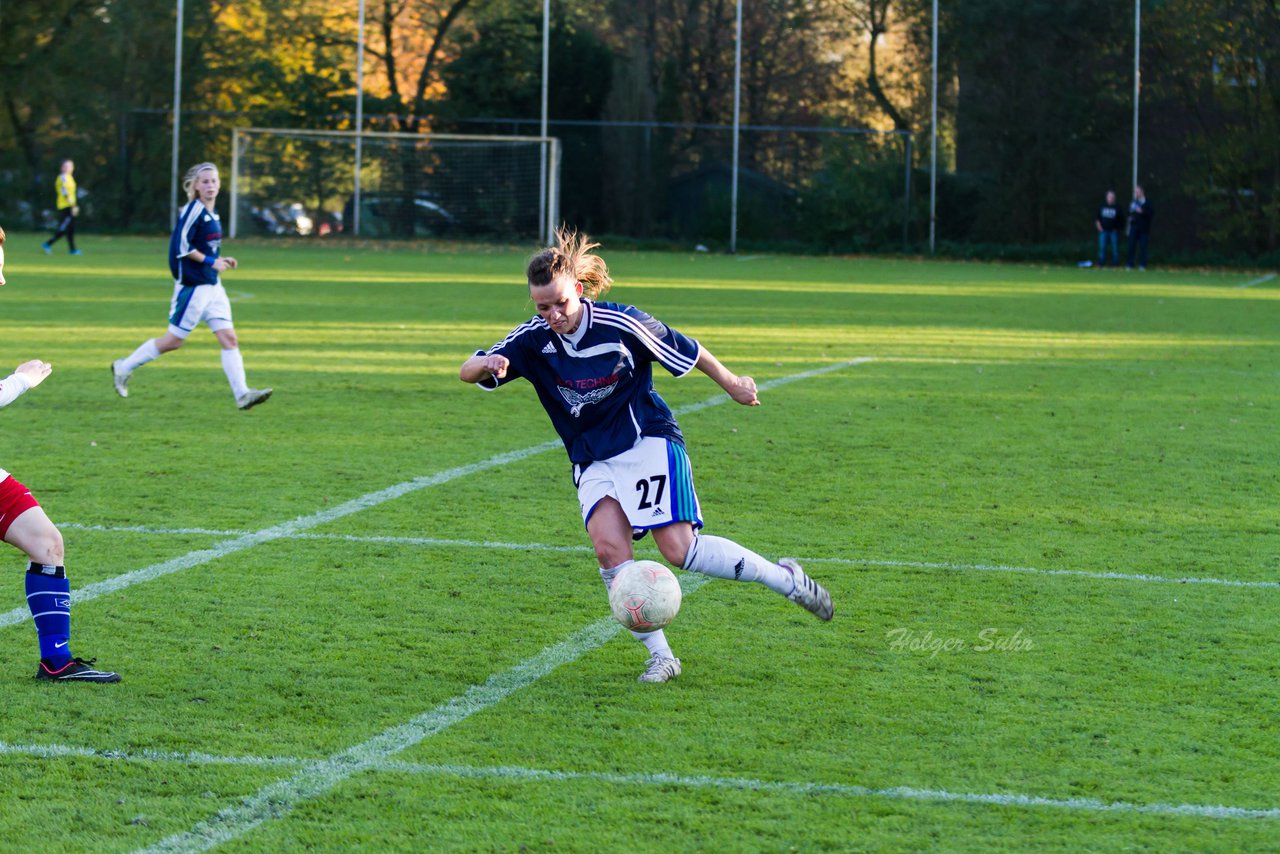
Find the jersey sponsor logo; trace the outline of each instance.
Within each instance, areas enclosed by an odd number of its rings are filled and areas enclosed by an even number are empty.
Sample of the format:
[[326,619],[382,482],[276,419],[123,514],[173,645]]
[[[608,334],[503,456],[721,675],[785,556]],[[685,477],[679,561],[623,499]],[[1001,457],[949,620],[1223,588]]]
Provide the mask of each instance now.
[[588,390],[597,388],[608,385],[613,385],[617,383],[619,379],[619,374],[615,373],[605,377],[594,377],[577,380],[573,380],[562,378],[557,378],[557,384],[562,387],[566,387],[581,390]]
[[556,349],[554,345],[551,341],[548,341],[542,349],[540,353],[547,354],[556,354]]
[[616,387],[616,378],[613,384],[590,389],[585,394],[564,385],[557,386],[560,393],[570,407],[570,411],[573,417],[578,418],[585,406],[602,401],[610,395]]

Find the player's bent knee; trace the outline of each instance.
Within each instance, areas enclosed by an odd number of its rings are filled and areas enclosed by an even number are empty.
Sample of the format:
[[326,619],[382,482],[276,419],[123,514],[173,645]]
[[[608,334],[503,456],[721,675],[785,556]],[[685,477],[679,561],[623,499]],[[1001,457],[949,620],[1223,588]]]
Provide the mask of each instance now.
[[670,564],[677,567],[683,567],[688,554],[688,544],[682,543],[659,543],[659,550],[665,560]]
[[51,528],[49,532],[42,532],[30,546],[29,557],[36,562],[57,566],[63,564],[64,556],[64,545],[62,536],[56,528]]
[[673,524],[654,530],[653,535],[656,544],[664,559],[669,563],[678,567],[683,567],[687,559],[689,550],[693,542],[694,536],[693,530],[690,524],[686,522]]
[[633,553],[629,544],[605,543],[595,543],[595,549],[596,557],[601,567],[609,568],[614,567],[629,560],[633,559]]

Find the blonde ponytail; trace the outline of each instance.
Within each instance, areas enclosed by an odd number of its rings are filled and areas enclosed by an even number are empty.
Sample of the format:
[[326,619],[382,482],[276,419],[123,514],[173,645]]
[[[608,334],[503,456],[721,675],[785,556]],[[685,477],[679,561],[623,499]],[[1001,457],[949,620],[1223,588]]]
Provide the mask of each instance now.
[[549,284],[556,278],[563,275],[569,275],[582,284],[584,296],[594,299],[608,292],[612,284],[606,263],[601,257],[591,253],[601,245],[592,241],[589,236],[563,226],[556,230],[554,245],[536,254],[529,260],[526,271],[528,282],[531,287]]

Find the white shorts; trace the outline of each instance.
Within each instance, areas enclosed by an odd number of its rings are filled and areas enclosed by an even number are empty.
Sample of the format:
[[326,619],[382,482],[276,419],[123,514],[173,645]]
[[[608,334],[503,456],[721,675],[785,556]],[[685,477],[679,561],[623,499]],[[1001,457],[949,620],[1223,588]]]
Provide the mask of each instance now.
[[213,332],[233,327],[229,298],[222,284],[191,286],[176,284],[171,305],[168,330],[176,337],[185,339],[202,320]]
[[574,472],[584,524],[588,521],[599,502],[609,496],[618,501],[632,526],[634,539],[641,539],[648,530],[683,521],[691,522],[695,528],[702,528],[703,522],[693,482],[690,462],[683,446],[664,438],[642,437],[632,448],[610,459],[592,463],[584,471],[575,465]]

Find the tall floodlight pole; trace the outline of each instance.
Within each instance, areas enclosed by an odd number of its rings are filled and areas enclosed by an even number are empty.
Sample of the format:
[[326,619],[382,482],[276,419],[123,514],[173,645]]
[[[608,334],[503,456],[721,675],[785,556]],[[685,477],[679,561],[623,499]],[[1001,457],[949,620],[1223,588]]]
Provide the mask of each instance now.
[[938,126],[937,111],[938,17],[938,0],[933,0],[932,8],[931,65],[931,147],[929,251],[931,255],[935,253],[936,227],[937,163]]
[[547,206],[548,196],[548,150],[546,140],[548,133],[548,95],[550,0],[544,0],[543,5],[541,89],[540,135],[544,140],[540,145],[539,223],[544,229],[544,241],[550,245],[554,224],[549,221]]
[[933,255],[934,239],[937,233],[938,215],[938,0],[933,0],[933,41],[931,67],[929,71],[931,94],[929,108],[929,134],[932,138],[931,147],[929,151],[929,255]]
[[1141,74],[1140,67],[1140,28],[1141,24],[1140,11],[1140,0],[1135,0],[1134,5],[1135,35],[1134,60],[1133,124],[1132,167],[1132,177],[1131,186],[1136,186],[1138,182],[1139,150],[1139,117],[1140,83]]
[[742,0],[737,0],[736,9],[734,92],[731,189],[730,236],[729,253],[736,253],[738,201],[740,110],[742,32]]
[[352,224],[352,233],[357,236],[360,232],[361,210],[361,181],[362,159],[363,117],[363,79],[365,16],[366,5],[365,0],[359,0],[357,47],[357,82],[355,127],[356,135]]
[[171,205],[170,226],[171,230],[176,224],[178,210],[179,162],[179,148],[183,33],[183,15],[184,7],[183,0],[177,0],[176,9],[173,115],[173,123],[171,157]]

